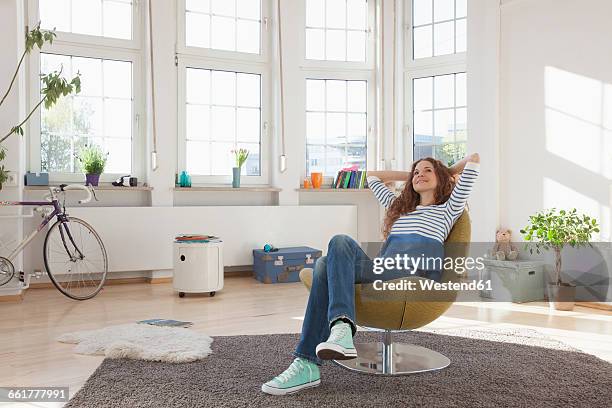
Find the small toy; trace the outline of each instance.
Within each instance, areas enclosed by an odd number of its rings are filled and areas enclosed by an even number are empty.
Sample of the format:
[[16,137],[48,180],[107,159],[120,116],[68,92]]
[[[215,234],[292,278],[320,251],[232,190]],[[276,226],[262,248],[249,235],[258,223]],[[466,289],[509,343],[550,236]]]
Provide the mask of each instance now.
[[511,240],[511,232],[509,229],[501,228],[496,232],[496,242],[492,252],[492,256],[498,260],[502,261],[505,260],[516,260],[518,255],[518,251],[516,247]]
[[279,249],[274,247],[273,245],[269,244],[265,244],[263,248],[264,252],[275,252],[279,250]]

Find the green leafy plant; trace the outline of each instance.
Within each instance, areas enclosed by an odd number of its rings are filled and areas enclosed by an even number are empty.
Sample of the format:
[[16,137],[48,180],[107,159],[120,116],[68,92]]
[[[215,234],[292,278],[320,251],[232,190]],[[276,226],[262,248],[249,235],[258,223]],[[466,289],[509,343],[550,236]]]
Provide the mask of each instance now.
[[9,176],[9,171],[5,169],[4,165],[2,164],[1,163],[6,157],[6,150],[1,146],[0,145],[0,189],[2,189],[2,185],[8,180]]
[[563,284],[561,277],[561,251],[567,245],[575,247],[590,245],[590,240],[593,234],[599,232],[599,226],[596,219],[586,215],[578,214],[576,209],[567,210],[558,210],[554,208],[535,213],[536,214],[529,217],[529,222],[527,226],[519,231],[527,242],[525,246],[533,254],[534,248],[538,254],[543,250],[549,250],[551,249],[555,251],[555,266],[556,284],[559,285]]
[[81,164],[81,168],[85,174],[95,174],[99,175],[103,173],[106,165],[107,161],[108,154],[103,152],[101,148],[95,145],[83,147],[79,153],[78,158]]
[[[44,103],[45,108],[49,109],[56,104],[61,97],[74,93],[79,93],[81,89],[81,82],[79,73],[69,81],[62,77],[62,69],[46,74],[41,74],[41,92],[42,98],[32,109],[28,115],[17,125],[12,127],[5,136],[0,139],[0,144],[13,134],[17,134],[23,136],[24,132],[23,126],[40,106]],[[25,48],[8,88],[0,101],[0,106],[3,104],[10,93],[25,58],[36,46],[41,50],[46,43],[51,44],[56,36],[55,30],[40,30],[40,22],[35,28],[26,33]]]
[[242,166],[246,161],[249,155],[249,151],[246,149],[241,148],[241,149],[236,150],[232,150],[232,154],[233,153],[235,157],[236,167],[242,167]]

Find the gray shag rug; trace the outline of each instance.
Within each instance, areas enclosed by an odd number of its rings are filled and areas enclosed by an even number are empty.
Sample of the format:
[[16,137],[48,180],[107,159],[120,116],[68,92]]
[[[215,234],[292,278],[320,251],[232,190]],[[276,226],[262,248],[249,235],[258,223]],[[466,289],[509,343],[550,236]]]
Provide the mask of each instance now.
[[[284,370],[292,360],[291,353],[298,339],[298,334],[215,337],[212,346],[213,354],[201,360],[188,363],[172,363],[122,359],[106,359],[65,407],[351,407],[518,407],[605,407],[612,401],[612,364],[559,343],[535,331],[526,329],[454,329],[429,332],[410,332],[395,335],[395,340],[420,345],[441,352],[451,359],[451,365],[442,371],[395,377],[370,376],[351,372],[327,362],[321,369],[322,382],[320,386],[303,392],[281,397],[266,395],[260,391],[261,384]],[[363,342],[379,341],[379,334],[358,332],[356,341]]]

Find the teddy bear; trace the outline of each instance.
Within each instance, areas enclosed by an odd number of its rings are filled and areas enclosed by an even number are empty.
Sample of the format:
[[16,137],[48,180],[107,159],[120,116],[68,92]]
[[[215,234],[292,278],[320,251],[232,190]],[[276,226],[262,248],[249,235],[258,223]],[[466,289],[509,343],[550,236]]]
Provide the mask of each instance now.
[[493,248],[492,254],[495,259],[500,260],[513,260],[517,259],[518,253],[517,247],[513,245],[511,241],[511,230],[504,228],[499,228],[496,233],[496,242]]

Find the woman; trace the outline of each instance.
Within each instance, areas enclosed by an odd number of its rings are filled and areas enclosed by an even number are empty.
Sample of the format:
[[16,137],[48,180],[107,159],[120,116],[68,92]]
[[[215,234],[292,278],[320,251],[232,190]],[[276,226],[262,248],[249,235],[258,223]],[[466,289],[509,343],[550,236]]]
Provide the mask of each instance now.
[[[356,241],[345,235],[336,235],[329,242],[327,256],[320,258],[315,265],[312,285],[307,307],[300,341],[294,353],[295,359],[288,369],[270,381],[262,385],[262,392],[274,395],[284,395],[320,385],[319,367],[323,360],[356,358],[357,354],[352,340],[356,332],[354,298],[354,284],[393,279],[410,275],[405,269],[387,269],[380,275],[373,273],[373,261],[364,252]],[[479,171],[479,154],[471,154],[450,168],[432,158],[420,159],[413,164],[410,172],[386,171],[368,172],[368,185],[380,202],[387,209],[383,227],[384,243],[379,256],[384,258],[407,254],[411,257],[443,259],[444,255],[443,245],[454,223],[462,213]],[[416,275],[437,281],[441,280],[441,268],[434,268],[413,270]],[[385,184],[394,181],[408,181],[398,197]],[[460,177],[455,186],[455,176],[460,173]]]

